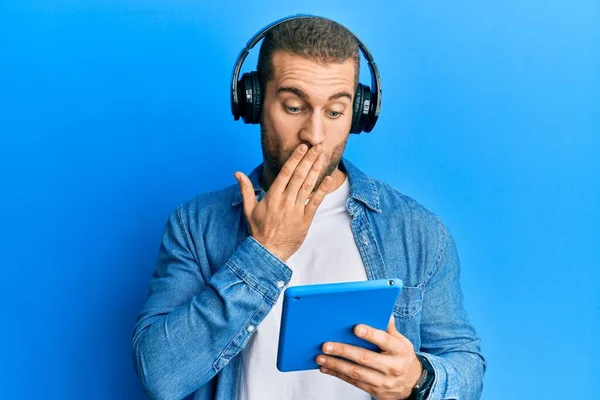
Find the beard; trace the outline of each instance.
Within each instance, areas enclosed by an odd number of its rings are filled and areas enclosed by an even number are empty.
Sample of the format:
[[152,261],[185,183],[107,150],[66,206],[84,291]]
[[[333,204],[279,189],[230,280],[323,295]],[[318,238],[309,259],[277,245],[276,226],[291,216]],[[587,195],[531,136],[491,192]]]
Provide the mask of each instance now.
[[[283,148],[283,144],[277,135],[270,134],[262,122],[260,125],[261,137],[261,143],[262,151],[265,162],[272,173],[273,179],[277,176],[286,162],[293,153],[297,147],[287,148]],[[346,146],[349,136],[346,136],[346,139],[336,145],[329,156],[325,161],[325,167],[321,171],[313,188],[311,194],[318,189],[325,177],[331,175],[338,167],[341,158]]]

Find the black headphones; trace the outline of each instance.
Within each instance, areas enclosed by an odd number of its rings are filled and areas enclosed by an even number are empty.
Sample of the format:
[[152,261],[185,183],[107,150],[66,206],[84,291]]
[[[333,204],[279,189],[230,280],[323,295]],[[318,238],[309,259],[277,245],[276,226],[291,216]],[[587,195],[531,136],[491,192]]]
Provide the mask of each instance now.
[[[238,82],[238,78],[242,65],[250,50],[274,27],[282,23],[293,19],[308,18],[319,18],[331,21],[330,19],[308,14],[298,14],[280,19],[268,25],[252,37],[240,53],[234,66],[231,82],[231,111],[236,121],[241,117],[246,124],[256,124],[260,122],[262,103],[262,96],[260,83],[257,71],[244,73]],[[373,92],[369,86],[358,83],[354,98],[353,113],[350,133],[371,132],[379,116],[381,107],[382,91],[379,71],[371,54],[361,40],[346,28],[355,38],[362,53],[368,63],[371,74],[371,84],[374,89]]]

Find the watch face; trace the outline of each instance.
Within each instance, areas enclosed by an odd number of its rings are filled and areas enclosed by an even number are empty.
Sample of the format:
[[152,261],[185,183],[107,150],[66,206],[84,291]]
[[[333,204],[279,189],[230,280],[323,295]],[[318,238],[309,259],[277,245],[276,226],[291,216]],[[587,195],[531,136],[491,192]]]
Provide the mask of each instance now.
[[417,383],[413,388],[410,399],[420,400],[425,399],[428,395],[434,379],[434,375],[433,368],[429,362],[428,359],[420,355],[416,355],[421,362],[423,368],[423,372]]
[[414,389],[421,389],[422,385],[426,382],[426,379],[428,375],[428,372],[424,367],[423,370],[422,374],[414,387]]

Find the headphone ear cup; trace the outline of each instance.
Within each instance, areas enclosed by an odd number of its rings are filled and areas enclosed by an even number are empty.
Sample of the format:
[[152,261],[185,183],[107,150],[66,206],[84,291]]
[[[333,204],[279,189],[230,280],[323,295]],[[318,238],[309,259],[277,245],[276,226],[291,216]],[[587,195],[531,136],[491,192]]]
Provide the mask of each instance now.
[[257,124],[261,121],[262,103],[262,88],[257,71],[250,72],[250,77],[253,95],[253,101],[252,114],[249,122],[247,123]]
[[[364,104],[364,98],[365,86],[359,83],[355,92],[354,100],[353,105],[353,110],[351,128],[350,133],[359,133],[362,131],[361,122],[361,118],[363,110]],[[368,87],[366,89],[370,91]]]
[[262,94],[257,72],[251,72],[247,73],[244,73],[238,83],[238,109],[239,115],[246,124],[256,124],[260,122],[260,116],[262,104]]
[[252,97],[252,93],[248,85],[249,83],[249,73],[244,73],[241,78],[238,82],[237,88],[238,94],[238,101],[237,110],[240,118],[241,117],[245,123],[246,122],[249,114],[248,109],[248,104],[253,101]]

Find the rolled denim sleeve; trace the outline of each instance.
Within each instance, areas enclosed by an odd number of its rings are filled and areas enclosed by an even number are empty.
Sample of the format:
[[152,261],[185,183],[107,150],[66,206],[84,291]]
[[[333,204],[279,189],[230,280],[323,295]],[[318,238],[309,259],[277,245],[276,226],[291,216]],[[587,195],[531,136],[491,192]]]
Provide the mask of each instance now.
[[463,295],[460,285],[460,265],[455,243],[450,233],[439,220],[439,245],[429,280],[426,284],[423,302],[421,326],[421,348],[417,354],[421,354],[429,360],[433,367],[435,378],[428,399],[432,400],[469,399],[480,399],[483,387],[483,378],[486,368],[486,361],[480,349],[480,340],[473,327],[463,306]]
[[244,348],[253,330],[250,325],[257,326],[266,316],[276,301],[281,291],[277,282],[282,281],[286,284],[291,280],[292,270],[249,235],[237,248],[224,265],[211,276],[205,276],[210,269],[205,258],[197,256],[204,253],[202,238],[194,238],[194,252],[189,235],[181,216],[181,205],[169,217],[162,237],[156,266],[151,278],[148,298],[143,310],[139,313],[132,337],[132,353],[134,366],[144,391],[150,398],[163,399],[183,398],[206,384],[236,355]]

